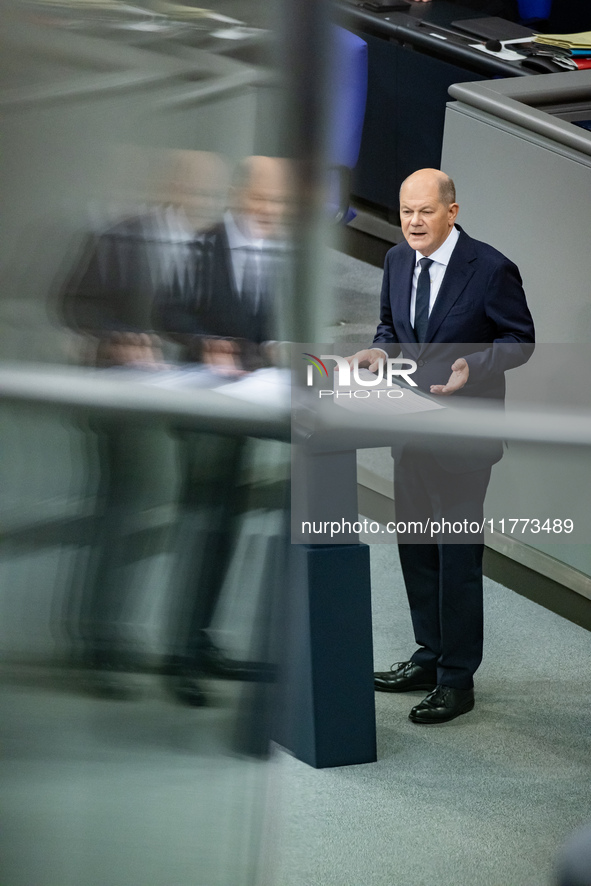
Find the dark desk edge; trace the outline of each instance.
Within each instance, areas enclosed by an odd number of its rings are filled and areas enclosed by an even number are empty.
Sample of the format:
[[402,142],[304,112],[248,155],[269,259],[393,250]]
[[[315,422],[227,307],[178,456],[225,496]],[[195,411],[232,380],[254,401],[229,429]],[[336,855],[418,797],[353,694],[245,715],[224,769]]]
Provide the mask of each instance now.
[[[477,73],[493,77],[502,74],[507,77],[518,77],[531,76],[532,72],[520,67],[518,63],[510,63],[473,49],[468,46],[431,36],[428,29],[417,24],[417,20],[402,12],[375,13],[353,5],[343,0],[338,0],[334,4],[335,17],[342,26],[369,32],[385,39],[389,39],[402,43],[409,43],[419,49],[425,50],[441,59],[458,65],[462,65]],[[459,39],[466,35],[457,34]],[[433,29],[437,30],[437,25],[433,25]],[[478,42],[476,37],[473,42]]]

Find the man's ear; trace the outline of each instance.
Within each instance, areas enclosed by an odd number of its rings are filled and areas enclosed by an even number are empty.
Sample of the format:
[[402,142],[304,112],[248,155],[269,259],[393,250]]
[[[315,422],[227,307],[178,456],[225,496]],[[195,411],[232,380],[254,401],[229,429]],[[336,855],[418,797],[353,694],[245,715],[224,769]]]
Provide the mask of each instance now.
[[451,203],[448,210],[450,222],[453,224],[454,223],[459,211],[459,205],[456,203]]

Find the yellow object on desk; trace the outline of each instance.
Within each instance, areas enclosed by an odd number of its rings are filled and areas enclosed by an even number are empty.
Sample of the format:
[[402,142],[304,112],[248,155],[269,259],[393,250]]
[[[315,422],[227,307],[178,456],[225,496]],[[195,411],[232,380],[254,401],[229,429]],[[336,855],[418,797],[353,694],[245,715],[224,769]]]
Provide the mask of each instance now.
[[534,37],[534,42],[546,45],[558,46],[567,49],[591,49],[591,31],[571,34],[539,34]]

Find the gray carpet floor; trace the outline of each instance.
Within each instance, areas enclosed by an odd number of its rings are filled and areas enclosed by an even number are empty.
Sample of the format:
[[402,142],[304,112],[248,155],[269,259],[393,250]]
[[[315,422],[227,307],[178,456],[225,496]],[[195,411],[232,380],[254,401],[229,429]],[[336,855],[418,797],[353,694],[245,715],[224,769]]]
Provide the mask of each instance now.
[[372,342],[379,316],[379,310],[382,270],[332,249],[330,266],[334,288],[334,325],[329,329],[335,341],[349,341],[365,347]]
[[[280,757],[283,827],[277,884],[284,886],[525,886],[551,886],[554,855],[565,838],[577,826],[591,820],[591,702],[588,689],[591,670],[591,639],[588,632],[489,580],[485,584],[486,645],[484,662],[476,678],[476,708],[451,723],[433,727],[419,727],[408,720],[408,710],[426,693],[376,694],[378,763],[316,772],[282,752]],[[375,665],[377,670],[388,669],[392,662],[406,659],[413,650],[411,625],[395,545],[371,546]]]

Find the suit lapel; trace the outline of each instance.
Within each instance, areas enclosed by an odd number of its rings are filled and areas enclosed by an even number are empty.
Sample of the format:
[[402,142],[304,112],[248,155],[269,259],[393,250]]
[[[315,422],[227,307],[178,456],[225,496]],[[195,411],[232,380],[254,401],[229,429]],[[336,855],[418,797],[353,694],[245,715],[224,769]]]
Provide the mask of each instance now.
[[400,266],[394,273],[398,275],[401,284],[394,290],[400,294],[400,304],[392,305],[392,316],[396,318],[396,334],[400,343],[417,343],[416,335],[410,321],[410,309],[412,286],[412,281],[415,265],[416,253],[408,245],[400,259]]
[[476,254],[469,237],[460,228],[460,236],[450,259],[438,294],[430,316],[426,334],[427,344],[433,340],[448,313],[460,296],[475,271],[474,261]]

